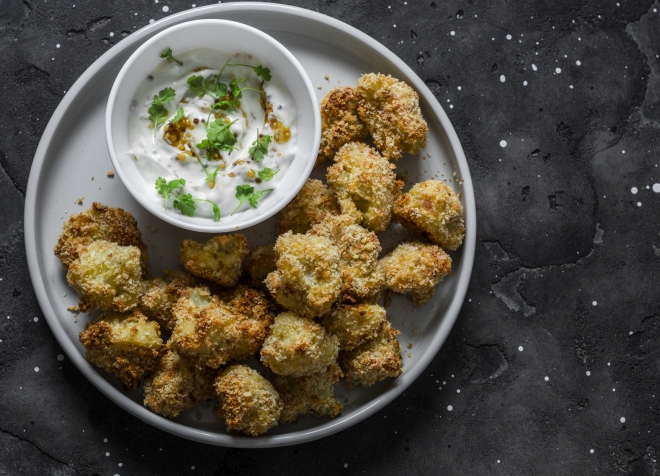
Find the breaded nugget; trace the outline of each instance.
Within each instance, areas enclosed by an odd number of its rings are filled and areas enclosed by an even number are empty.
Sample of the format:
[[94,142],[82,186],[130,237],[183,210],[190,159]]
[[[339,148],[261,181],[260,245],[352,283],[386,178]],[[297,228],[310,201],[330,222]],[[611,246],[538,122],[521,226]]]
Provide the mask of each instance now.
[[321,223],[314,225],[310,231],[309,235],[325,236],[331,240],[338,250],[341,262],[342,278],[342,291],[355,297],[362,298],[375,295],[381,290],[384,282],[384,275],[378,265],[378,256],[381,250],[381,246],[374,232],[368,230],[354,223],[352,218],[346,215],[328,217]]
[[278,424],[283,406],[281,399],[271,383],[254,370],[244,365],[235,365],[222,372],[215,382],[215,388],[219,398],[215,409],[218,415],[226,420],[227,430],[236,430],[252,436],[260,435]]
[[216,397],[215,390],[213,386],[218,371],[208,368],[200,369],[191,364],[190,360],[175,351],[168,349],[166,353],[162,356],[152,376],[146,379],[144,386],[144,405],[159,415],[169,418],[175,418],[182,412],[186,411],[200,401],[210,400]]
[[261,350],[261,362],[272,370],[275,374],[298,377],[322,371],[336,360],[338,353],[338,340],[336,336],[328,335],[322,326],[310,319],[302,317],[290,312],[283,312],[276,317]]
[[230,287],[236,285],[241,274],[243,261],[249,251],[247,239],[241,234],[233,235],[217,235],[205,243],[199,243],[193,240],[184,240],[180,246],[180,261],[189,273],[195,276],[209,280],[222,286]]
[[150,319],[156,320],[160,324],[162,328],[170,331],[174,328],[175,322],[172,315],[172,307],[186,289],[195,286],[195,279],[183,272],[175,270],[165,270],[163,277],[152,277],[143,281],[138,301],[138,309]]
[[276,270],[276,266],[277,256],[274,250],[274,245],[270,245],[268,246],[260,246],[252,248],[244,261],[244,270],[254,286],[263,288],[265,287],[264,280],[268,274]]
[[279,420],[281,424],[297,422],[299,416],[303,416],[310,413],[318,417],[335,417],[342,411],[343,405],[335,398],[333,384],[337,382],[342,375],[341,370],[337,364],[333,363],[325,370],[311,375],[300,377],[293,377],[277,376],[272,383],[282,399],[284,406]]
[[409,85],[388,75],[370,73],[362,76],[358,81],[357,93],[359,100],[358,110],[359,116],[365,123],[373,139],[375,145],[387,159],[399,160],[403,151],[408,153],[415,154],[426,145],[427,139],[428,127],[422,116],[419,104],[419,95]]
[[332,187],[336,194],[342,214],[347,214],[367,228],[376,232],[383,231],[390,222],[393,204],[400,194],[404,183],[396,179],[393,172],[394,166],[385,159],[374,149],[365,144],[352,142],[343,146],[334,157],[335,164],[328,168],[327,177],[328,184]]
[[341,265],[338,250],[329,239],[321,236],[294,234],[289,232],[278,237],[274,249],[278,256],[277,265],[277,270],[269,274],[266,279],[266,286],[275,300],[287,309],[308,317],[319,316],[330,310],[332,305],[341,293]]
[[329,314],[324,317],[322,322],[326,330],[329,334],[337,336],[339,340],[340,350],[344,351],[351,350],[360,345],[373,338],[379,330],[382,322],[386,319],[386,310],[377,304],[369,304],[365,303],[351,304],[345,303],[337,306]]
[[144,405],[155,413],[168,418],[175,418],[182,412],[194,406],[195,402],[192,396],[194,381],[190,362],[184,357],[169,349],[161,358],[152,376],[146,379],[144,386]]
[[106,312],[93,321],[87,324],[84,331],[80,333],[79,340],[86,349],[86,358],[99,367],[117,376],[127,389],[136,389],[143,375],[153,370],[158,363],[160,352],[163,344],[160,335],[158,323],[148,320],[140,311],[136,309],[129,313]]
[[385,286],[396,293],[407,293],[412,297],[414,305],[420,305],[429,301],[433,295],[435,286],[451,272],[451,258],[439,247],[435,245],[428,245],[418,242],[404,242],[382,259],[379,264],[385,275]]
[[277,216],[277,235],[285,233],[290,230],[294,233],[306,233],[313,224],[321,222],[326,216],[339,214],[339,207],[334,193],[329,187],[319,180],[313,179],[308,179],[305,184],[295,198],[280,211]]
[[120,208],[110,207],[94,202],[91,208],[85,211],[71,215],[63,226],[63,230],[54,249],[55,255],[59,257],[63,264],[67,269],[78,256],[78,248],[98,240],[103,240],[116,243],[122,246],[135,246],[141,251],[141,258],[142,272],[146,275],[146,246],[142,240],[142,236],[135,218],[129,213]]
[[462,207],[459,199],[451,187],[443,182],[435,180],[429,180],[413,186],[408,193],[402,194],[396,201],[394,205],[394,218],[407,228],[420,234],[432,242],[450,250],[455,250],[462,244],[465,233]]
[[322,131],[321,141],[318,155],[316,161],[317,166],[326,161],[332,159],[341,146],[349,142],[365,140],[368,133],[367,128],[358,115],[357,109],[358,105],[356,89],[351,87],[334,87],[325,95],[320,104]]
[[245,359],[256,352],[264,340],[271,316],[266,313],[235,313],[234,309],[220,301],[219,296],[211,296],[207,287],[189,288],[173,307],[173,315],[176,320],[176,324],[168,343],[173,349],[189,358],[201,369],[204,365],[216,369],[228,361]]
[[101,240],[82,246],[78,250],[78,258],[71,263],[67,274],[67,282],[80,294],[79,307],[82,312],[86,312],[96,309],[126,311],[134,308],[137,304],[142,281],[140,250],[134,246],[121,246],[113,242]]
[[352,350],[341,354],[339,360],[340,365],[349,387],[360,385],[368,387],[388,377],[398,377],[402,372],[402,361],[399,342],[397,336],[400,332],[392,328],[389,322],[385,320],[381,324],[380,328],[376,336],[372,339]]

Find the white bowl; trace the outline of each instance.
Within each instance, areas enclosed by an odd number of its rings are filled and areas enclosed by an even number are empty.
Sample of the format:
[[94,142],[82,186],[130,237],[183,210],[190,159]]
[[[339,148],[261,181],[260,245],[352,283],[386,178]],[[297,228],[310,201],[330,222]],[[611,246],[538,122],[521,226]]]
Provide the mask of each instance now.
[[[106,137],[109,154],[118,176],[132,196],[147,210],[158,217],[176,226],[199,232],[218,233],[243,229],[259,223],[275,214],[295,197],[312,171],[320,142],[321,131],[319,107],[314,89],[308,76],[296,58],[281,43],[259,30],[241,23],[223,20],[206,19],[182,23],[167,29],[151,38],[133,53],[119,73],[111,90],[106,111]],[[212,48],[232,53],[249,53],[263,61],[264,66],[269,68],[273,77],[278,77],[287,86],[295,103],[298,133],[296,154],[274,190],[261,201],[258,208],[249,208],[232,216],[227,213],[217,222],[205,217],[188,217],[153,200],[154,184],[146,182],[129,153],[129,108],[141,83],[164,60],[159,55],[169,47],[175,52],[184,52],[199,48]]]

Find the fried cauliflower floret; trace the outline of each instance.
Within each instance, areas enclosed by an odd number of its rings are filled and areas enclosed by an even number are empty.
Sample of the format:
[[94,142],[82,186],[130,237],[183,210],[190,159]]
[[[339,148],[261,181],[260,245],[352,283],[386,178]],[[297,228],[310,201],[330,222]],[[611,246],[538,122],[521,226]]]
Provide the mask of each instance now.
[[432,242],[450,250],[455,250],[462,244],[465,233],[462,207],[459,199],[451,187],[443,182],[435,180],[429,180],[413,186],[408,193],[402,194],[396,201],[394,205],[394,218],[408,229],[420,234]]
[[383,285],[384,279],[383,273],[378,266],[378,256],[381,250],[381,246],[374,232],[368,230],[354,223],[351,217],[347,215],[341,215],[326,218],[322,223],[315,225],[308,233],[312,235],[324,236],[330,239],[337,248],[340,257],[342,276],[342,291],[356,297],[361,298],[374,295],[380,291]]
[[115,243],[122,246],[135,246],[140,250],[142,271],[146,275],[146,246],[142,240],[142,236],[135,218],[129,213],[120,208],[108,207],[94,201],[91,208],[85,211],[71,215],[64,224],[62,232],[54,249],[55,255],[59,257],[64,266],[68,269],[71,263],[78,258],[78,248],[99,240],[103,240]]
[[367,228],[376,232],[383,231],[389,224],[391,217],[393,204],[400,194],[403,183],[397,179],[393,172],[394,166],[385,159],[374,149],[365,144],[352,142],[343,146],[334,157],[335,164],[328,168],[327,177],[328,184],[333,188],[336,194],[342,214],[347,214]]
[[106,312],[93,321],[87,324],[84,331],[80,333],[79,340],[86,349],[86,358],[99,367],[117,376],[126,388],[131,389],[137,388],[144,374],[153,370],[157,365],[161,349],[163,344],[160,335],[158,323],[149,320],[136,309],[129,313]]
[[310,319],[302,317],[290,312],[284,312],[276,317],[261,350],[261,362],[272,370],[275,374],[297,377],[312,374],[323,370],[336,360],[338,353],[338,337],[328,335],[322,326]]
[[193,365],[186,357],[170,349],[161,357],[152,375],[146,379],[144,386],[144,405],[155,413],[168,418],[175,418],[181,413],[193,407],[197,402],[215,399],[215,390],[213,386],[217,371],[209,368],[199,369]]
[[180,247],[180,261],[189,273],[200,278],[207,279],[222,286],[230,287],[236,285],[241,274],[243,261],[249,251],[247,239],[241,234],[233,235],[217,235],[205,243],[199,243],[193,240],[184,240]]
[[382,259],[379,264],[385,275],[385,286],[396,293],[406,293],[412,297],[414,305],[420,305],[429,301],[433,295],[435,286],[451,272],[451,258],[439,247],[435,245],[428,245],[418,242],[404,242]]
[[339,340],[340,350],[345,351],[351,350],[373,338],[380,329],[381,323],[385,321],[386,311],[380,306],[376,304],[368,304],[364,303],[350,304],[345,303],[338,306],[329,314],[324,317],[323,324],[326,330],[329,334],[337,336]]
[[277,256],[274,250],[274,245],[268,246],[260,246],[252,248],[244,261],[244,269],[252,284],[256,287],[264,287],[264,280],[268,274],[276,270],[276,266]]
[[224,303],[216,296],[211,296],[206,287],[190,288],[173,306],[173,315],[176,320],[176,324],[168,343],[173,349],[189,358],[199,367],[207,366],[216,369],[228,361],[245,359],[256,352],[265,338],[267,328],[270,323],[270,315],[256,312],[236,313],[235,309]]
[[266,285],[274,299],[284,307],[307,317],[319,316],[330,310],[332,305],[341,293],[341,265],[338,250],[328,238],[320,236],[294,234],[290,232],[278,237],[274,249],[278,256],[277,265],[277,270],[269,274],[266,279]]
[[428,127],[422,116],[419,104],[419,96],[409,85],[388,75],[370,73],[362,76],[358,81],[357,93],[359,100],[358,110],[359,116],[366,125],[376,146],[387,159],[399,160],[404,152],[415,154],[426,145]]
[[400,332],[392,328],[389,322],[385,320],[381,324],[380,328],[376,336],[372,339],[352,350],[341,354],[339,362],[349,387],[360,385],[368,387],[386,378],[399,376],[402,372],[402,361],[399,342],[397,336]]
[[281,399],[273,385],[256,371],[244,365],[235,365],[225,370],[215,381],[215,388],[219,398],[216,407],[217,414],[226,420],[227,430],[236,430],[251,436],[257,436],[277,425],[283,406]]
[[163,329],[172,330],[175,324],[172,314],[172,308],[174,304],[182,295],[184,291],[191,287],[195,286],[195,280],[187,274],[176,270],[166,270],[162,277],[152,277],[143,281],[138,301],[138,307],[143,314],[159,323]]
[[329,187],[319,180],[313,179],[308,179],[300,191],[293,200],[280,211],[277,216],[277,235],[285,233],[290,230],[294,233],[306,233],[312,225],[323,221],[326,216],[331,215],[336,215],[340,212],[334,192]]
[[67,282],[80,294],[79,307],[82,312],[86,312],[96,309],[123,311],[129,310],[137,306],[142,279],[140,251],[136,246],[121,246],[115,243],[101,240],[78,248],[79,257],[71,263],[67,275]]
[[317,166],[327,160],[331,160],[339,148],[348,142],[365,140],[368,133],[366,126],[359,117],[357,112],[358,104],[356,89],[351,87],[334,87],[325,95],[320,104],[322,131],[321,141],[318,155],[316,161]]
[[297,422],[299,416],[303,416],[310,413],[318,417],[335,417],[342,411],[343,405],[335,398],[333,384],[337,382],[342,375],[341,370],[338,365],[333,363],[326,370],[311,375],[300,377],[293,377],[277,376],[272,383],[282,399],[284,406],[279,420],[281,424]]

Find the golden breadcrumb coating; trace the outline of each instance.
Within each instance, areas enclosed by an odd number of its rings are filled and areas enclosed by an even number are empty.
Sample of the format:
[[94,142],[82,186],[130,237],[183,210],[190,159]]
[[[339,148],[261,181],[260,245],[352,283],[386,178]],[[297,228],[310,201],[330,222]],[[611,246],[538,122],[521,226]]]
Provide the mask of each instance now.
[[266,286],[275,300],[287,309],[308,317],[319,316],[330,310],[332,305],[341,293],[341,265],[338,250],[329,239],[321,236],[295,234],[288,232],[278,237],[274,249],[278,256],[277,265],[277,270],[269,274],[266,279]]
[[312,235],[325,236],[331,240],[338,250],[341,262],[342,278],[342,291],[356,297],[361,298],[377,294],[382,288],[384,281],[384,275],[378,265],[378,256],[381,250],[380,243],[374,232],[368,230],[354,223],[352,218],[346,215],[328,217],[320,224],[314,225],[308,234]]
[[385,286],[396,293],[407,293],[412,297],[414,305],[420,305],[429,301],[433,295],[435,286],[451,272],[451,258],[439,247],[435,245],[428,245],[418,242],[404,242],[382,259],[379,264],[385,275]]
[[352,350],[341,354],[339,360],[341,368],[346,378],[346,382],[350,388],[355,385],[370,386],[388,377],[398,377],[402,372],[402,361],[399,342],[397,336],[400,332],[392,328],[389,322],[385,320],[381,324],[379,331],[374,338]]
[[313,224],[321,222],[327,215],[336,215],[340,212],[334,192],[329,187],[319,180],[315,179],[308,179],[300,191],[293,200],[280,211],[277,216],[277,234],[283,234],[290,230],[294,233],[306,233]]
[[168,350],[161,358],[152,376],[146,379],[144,386],[144,405],[155,413],[168,418],[175,418],[181,413],[194,406],[195,402],[192,396],[194,384],[190,361],[172,350]]
[[126,311],[136,307],[142,281],[140,250],[134,246],[121,246],[113,242],[101,240],[78,248],[78,258],[71,263],[67,275],[67,282],[80,294],[79,307],[82,312],[87,312],[96,309]]
[[173,315],[176,320],[176,324],[168,343],[173,349],[189,358],[202,369],[204,365],[216,369],[228,361],[245,359],[257,351],[264,340],[271,317],[269,313],[259,313],[260,305],[255,312],[236,313],[235,309],[224,303],[216,296],[211,296],[207,287],[189,288],[173,307]]
[[66,269],[78,256],[78,250],[80,246],[88,245],[94,241],[103,240],[116,243],[122,246],[135,246],[140,250],[142,271],[146,275],[146,246],[142,240],[142,236],[135,218],[129,213],[120,208],[110,207],[94,202],[89,210],[71,215],[64,224],[62,232],[54,249],[55,255],[59,257]]
[[84,331],[80,333],[79,340],[86,349],[86,358],[99,367],[117,376],[126,388],[131,389],[137,388],[144,374],[153,370],[158,363],[160,353],[163,344],[160,335],[158,323],[148,320],[140,311],[136,309],[129,313],[106,312],[93,321],[87,324]]
[[214,386],[214,381],[217,375],[217,370],[208,368],[200,369],[195,366],[184,356],[172,350],[168,349],[162,357],[152,375],[146,379],[144,386],[144,405],[155,413],[168,418],[175,418],[182,412],[186,411],[200,401],[212,400],[216,397]]
[[249,251],[247,239],[241,234],[233,235],[217,235],[205,243],[199,243],[193,240],[184,240],[180,247],[180,261],[189,273],[195,276],[209,280],[222,286],[230,287],[236,285],[241,274],[243,260]]
[[195,279],[183,272],[176,270],[165,270],[162,277],[152,277],[143,281],[138,301],[138,309],[150,319],[156,320],[160,324],[162,328],[170,331],[174,328],[175,322],[172,315],[172,307],[186,289],[195,286]]
[[349,142],[365,140],[368,133],[366,126],[359,117],[357,112],[358,104],[356,89],[352,87],[334,87],[325,95],[320,104],[320,109],[322,129],[322,133],[319,151],[316,161],[317,166],[326,161],[332,159],[341,146]]
[[429,180],[413,186],[408,193],[402,194],[396,201],[394,205],[394,213],[395,219],[407,228],[422,235],[430,241],[450,250],[455,250],[462,244],[465,233],[465,229],[463,217],[463,210],[459,199],[451,187],[443,182],[435,180]]
[[322,326],[310,319],[302,317],[290,312],[285,312],[276,316],[261,350],[261,362],[278,375],[297,376],[303,376],[321,371],[336,360],[338,353],[338,337],[328,335]]
[[419,104],[419,95],[409,85],[388,75],[370,73],[362,76],[358,81],[357,93],[359,100],[358,110],[359,116],[365,123],[373,139],[375,145],[387,159],[398,160],[404,151],[408,153],[415,154],[426,145],[427,140],[428,126],[422,116]]
[[337,382],[342,375],[341,370],[337,364],[333,363],[325,370],[308,376],[296,377],[276,376],[273,383],[283,402],[284,407],[279,420],[281,424],[297,422],[299,416],[303,416],[310,413],[318,417],[336,417],[342,410],[344,406],[335,398],[333,384]]
[[334,157],[335,162],[327,171],[327,182],[335,191],[342,214],[348,214],[368,229],[378,232],[385,230],[389,223],[391,218],[393,204],[400,194],[404,183],[396,179],[393,172],[394,166],[385,159],[374,149],[365,144],[352,142],[343,146]]
[[215,409],[218,415],[226,420],[227,430],[236,430],[251,436],[257,436],[277,425],[283,406],[281,399],[271,383],[254,370],[244,365],[235,365],[222,372],[215,382],[215,388],[219,398]]
[[256,287],[265,287],[264,280],[268,274],[276,270],[276,266],[277,256],[274,250],[274,245],[270,245],[268,246],[260,246],[252,248],[244,261],[244,270],[252,284]]
[[386,310],[377,304],[368,304],[364,303],[352,304],[345,303],[337,306],[328,315],[324,316],[322,323],[329,334],[337,336],[339,340],[340,350],[344,351],[351,350],[360,345],[373,338],[380,328],[381,324],[386,318]]

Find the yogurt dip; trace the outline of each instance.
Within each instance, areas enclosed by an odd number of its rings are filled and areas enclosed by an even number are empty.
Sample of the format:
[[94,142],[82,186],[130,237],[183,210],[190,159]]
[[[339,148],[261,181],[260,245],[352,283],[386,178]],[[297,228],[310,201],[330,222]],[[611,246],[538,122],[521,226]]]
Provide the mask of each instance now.
[[[146,183],[149,199],[168,208],[175,207],[187,214],[218,220],[218,208],[221,216],[237,213],[268,199],[268,191],[275,189],[287,170],[296,153],[297,132],[295,103],[285,84],[264,70],[262,61],[245,53],[236,54],[209,48],[200,48],[168,56],[139,86],[130,107],[129,134],[130,154]],[[154,186],[159,179],[166,182],[177,181],[168,200]],[[193,208],[181,206],[181,200],[194,204]],[[248,199],[250,187],[253,191],[252,199]]]

